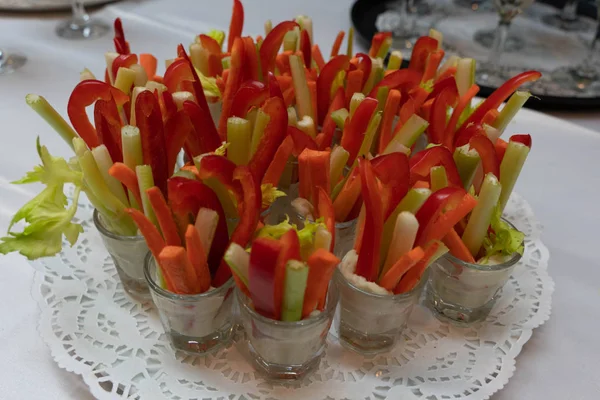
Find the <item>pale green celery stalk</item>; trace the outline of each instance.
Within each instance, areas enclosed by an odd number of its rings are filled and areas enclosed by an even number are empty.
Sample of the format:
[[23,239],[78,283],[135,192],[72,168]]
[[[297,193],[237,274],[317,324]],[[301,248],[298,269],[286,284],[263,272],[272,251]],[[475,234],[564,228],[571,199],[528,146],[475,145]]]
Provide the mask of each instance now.
[[357,92],[353,94],[351,98],[350,103],[349,117],[352,118],[356,110],[360,104],[366,97],[363,93]]
[[367,80],[363,89],[363,94],[368,94],[379,81],[383,78],[384,72],[383,64],[383,60],[379,58],[374,58],[376,59],[372,59],[372,67],[371,72]]
[[259,109],[257,108],[253,108],[246,114],[246,118],[250,123],[252,128],[252,132],[254,132],[254,127],[255,125],[258,112]]
[[147,195],[146,191],[154,186],[154,182],[152,170],[149,165],[138,165],[135,170],[138,181],[138,185],[140,190],[140,196],[142,201],[143,211],[146,216],[156,227],[160,229],[154,211]]
[[225,38],[225,32],[221,30],[213,29],[212,29],[207,33],[209,34],[207,35],[216,40],[220,47],[223,43]]
[[434,192],[448,186],[448,181],[446,171],[443,166],[436,166],[431,168],[430,172],[431,176],[431,190]]
[[320,226],[315,233],[314,246],[314,252],[318,249],[323,249],[329,251],[331,250],[332,236],[330,232],[324,227]]
[[114,86],[115,87],[123,92],[128,95],[131,93],[131,88],[136,78],[136,74],[134,70],[127,68],[122,67],[118,69],[118,70]]
[[304,132],[305,133],[312,138],[316,138],[316,133],[317,135],[315,124],[312,118],[308,116],[304,116],[303,118],[298,121],[297,122],[297,128]]
[[350,27],[348,31],[347,46],[347,50],[346,55],[350,58],[352,58],[354,54],[353,53],[353,44],[354,32],[354,28],[352,27]]
[[148,89],[153,93],[157,90],[159,95],[162,95],[163,92],[168,91],[168,89],[165,85],[158,82],[152,81],[148,81],[145,86]]
[[378,88],[377,95],[376,95],[378,102],[377,110],[382,111],[385,105],[389,92],[389,87],[385,86],[381,86],[383,87]]
[[349,152],[340,146],[336,146],[332,151],[330,157],[330,173],[331,189],[332,191],[340,180],[345,166],[348,160],[349,156]]
[[[141,142],[141,135],[138,127],[127,125],[122,127],[121,132],[123,156],[123,162],[133,171],[135,171],[137,166],[143,164],[143,158]],[[128,197],[130,201],[131,207],[141,210],[143,205],[138,204],[132,192],[128,190]]]
[[290,260],[287,264],[285,270],[284,290],[281,311],[281,320],[291,322],[299,321],[301,318],[305,291],[306,289],[309,270],[308,266],[303,262],[295,260]]
[[447,59],[441,66],[438,70],[437,76],[439,76],[448,70],[449,68],[457,66],[457,64],[460,59],[457,55],[452,55],[447,58]]
[[110,175],[108,171],[113,166],[113,161],[105,145],[101,145],[94,148],[92,151],[93,156],[103,178],[110,190],[125,206],[130,205],[122,185],[120,181]]
[[[232,219],[239,218],[237,208],[228,189],[216,178],[203,179],[203,183],[210,187],[214,191],[218,198],[223,208],[225,214],[228,219]],[[201,164],[202,154],[194,158],[194,163],[199,172],[201,169]]]
[[524,105],[529,98],[531,97],[531,93],[523,91],[516,91],[510,98],[503,107],[495,121],[492,124],[492,126],[500,131],[501,135],[510,122]]
[[463,58],[458,61],[457,65],[457,69],[455,77],[459,95],[460,97],[464,96],[469,89],[475,82],[475,73],[476,63],[474,59],[470,58]]
[[173,174],[173,176],[182,177],[188,179],[195,180],[197,179],[195,174],[193,172],[186,170],[180,169]]
[[391,37],[387,38],[386,38],[379,49],[377,54],[376,57],[380,59],[385,59],[392,44],[392,38]]
[[449,250],[442,242],[438,241],[434,241],[431,243],[437,242],[439,247],[438,248],[434,254],[429,260],[427,264],[427,266],[428,266],[432,264],[448,252]]
[[290,30],[284,35],[283,46],[284,51],[290,51],[294,52],[296,51],[296,47],[297,35],[295,30]]
[[272,23],[272,22],[270,19],[266,21],[264,25],[265,37],[267,36],[272,29],[273,28]]
[[135,126],[136,124],[135,110],[135,106],[137,99],[138,96],[141,92],[149,90],[148,88],[144,87],[134,87],[133,91],[132,91],[130,103],[131,103],[130,118],[130,125]]
[[387,69],[391,71],[400,69],[403,59],[402,53],[397,50],[395,50],[391,52],[390,57],[388,63]]
[[248,287],[249,283],[249,268],[250,254],[244,250],[241,246],[235,243],[231,243],[224,256],[224,260],[229,266],[234,274]]
[[237,165],[246,165],[249,160],[249,153],[252,137],[251,123],[245,119],[237,117],[230,117],[227,121],[227,135],[230,145],[227,151],[227,158],[232,161]]
[[388,254],[389,248],[391,244],[394,230],[398,216],[403,212],[408,212],[415,215],[419,209],[431,194],[431,190],[424,188],[410,189],[408,192],[385,222],[380,249],[380,254]]
[[256,118],[254,124],[251,143],[251,150],[249,158],[251,159],[257,150],[264,133],[264,131],[270,120],[270,116],[263,111],[259,109],[256,115]]
[[392,237],[383,266],[380,276],[384,276],[395,263],[405,254],[413,248],[415,240],[419,227],[419,223],[414,214],[405,211],[399,214],[395,222]]
[[299,15],[296,19],[302,30],[306,30],[308,32],[311,43],[314,43],[313,36],[313,22],[311,18],[305,15]]
[[400,152],[405,154],[409,157],[411,153],[411,149],[398,142],[394,142],[387,146],[383,154],[389,154],[397,152]]
[[453,155],[453,158],[456,164],[461,181],[465,190],[468,190],[471,186],[480,161],[480,156],[474,149],[470,149],[469,144],[456,148]]
[[148,77],[146,72],[142,66],[138,64],[134,64],[130,66],[130,68],[135,74],[135,78],[133,84],[135,86],[145,86],[147,83],[149,79],[153,79],[155,77]]
[[354,169],[358,167],[358,159],[356,159],[346,175],[344,177],[334,188],[332,191],[331,196],[332,201],[334,201],[348,179],[352,174]]
[[297,114],[295,108],[293,107],[289,107],[287,108],[288,118],[288,126],[297,126],[298,120]]
[[89,80],[95,80],[96,78],[95,76],[89,69],[85,68],[84,69],[80,74],[80,81]]
[[208,59],[207,54],[200,43],[194,43],[189,46],[189,56],[192,63],[195,68],[201,71],[204,75],[208,75],[208,65],[207,67]]
[[222,58],[222,63],[223,69],[229,69],[230,67],[231,57],[229,56]]
[[487,124],[483,124],[483,128],[485,132],[487,137],[495,144],[497,140],[501,135],[502,133],[503,132]]
[[179,110],[183,109],[183,105],[186,101],[190,101],[195,102],[195,98],[193,94],[191,92],[185,91],[180,91],[172,94],[173,99],[175,104],[177,108],[177,110]]
[[349,117],[349,111],[345,108],[341,108],[331,113],[331,116],[336,125],[337,129],[343,130],[346,119]]
[[290,55],[289,58],[290,67],[292,74],[293,83],[295,91],[296,101],[299,117],[302,118],[307,115],[314,119],[312,112],[311,98],[305,73],[304,66],[299,57],[295,55]]
[[478,254],[488,230],[492,217],[492,215],[498,203],[502,191],[502,187],[497,178],[489,172],[485,177],[479,193],[477,204],[472,212],[462,237],[464,243],[474,257]]
[[[88,148],[84,140],[78,137],[77,137],[72,140],[72,146],[77,157],[82,156],[88,149]],[[78,163],[77,161],[77,165],[79,165]]]
[[73,139],[79,137],[75,131],[49,103],[44,97],[33,94],[28,94],[26,97],[26,103],[41,117],[52,127],[71,148],[73,148]]
[[112,65],[114,61],[119,55],[118,53],[114,52],[106,52],[105,54],[105,58],[106,68],[108,73],[109,79],[111,84],[114,84],[115,78],[112,71]]
[[411,148],[416,141],[419,137],[425,130],[428,127],[429,123],[425,120],[416,114],[413,114],[400,129],[396,135],[392,139],[386,148],[383,154],[389,154],[388,149],[395,141],[409,148]]
[[366,156],[370,152],[372,145],[380,124],[382,116],[382,111],[379,111],[374,114],[369,123],[362,143],[357,157]]
[[344,89],[345,84],[346,72],[344,71],[339,71],[332,83],[330,91],[330,98],[333,98],[338,90],[340,88]]
[[432,28],[429,31],[429,37],[430,37],[437,40],[438,42],[438,48],[440,48],[442,47],[443,39],[443,34],[439,31],[436,30]]
[[509,142],[503,159],[500,166],[500,183],[502,186],[502,191],[499,202],[500,210],[503,211],[513,190],[530,150],[527,146],[521,143],[511,141]]
[[165,62],[165,69],[168,69],[169,67],[176,59],[172,58],[174,59],[166,59]]
[[100,172],[92,154],[88,149],[81,154],[77,156],[86,183],[98,199],[104,204],[107,209],[116,214],[122,213],[125,207],[125,206],[115,195],[114,196],[105,182]]

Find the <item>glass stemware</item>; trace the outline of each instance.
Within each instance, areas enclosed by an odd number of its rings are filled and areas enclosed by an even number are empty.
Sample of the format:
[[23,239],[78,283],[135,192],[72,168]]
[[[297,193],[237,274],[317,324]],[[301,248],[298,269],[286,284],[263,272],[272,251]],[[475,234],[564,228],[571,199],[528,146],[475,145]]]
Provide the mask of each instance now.
[[27,60],[25,56],[17,53],[8,53],[4,51],[0,47],[0,75],[8,74],[18,69],[25,64],[26,60]]
[[106,34],[110,28],[107,24],[99,20],[91,18],[84,8],[82,0],[73,0],[71,4],[72,6],[72,15],[70,19],[59,24],[56,29],[57,35],[63,38],[70,39],[91,39],[100,37]]
[[572,32],[574,31],[585,30],[587,25],[577,16],[577,7],[580,0],[567,0],[567,1],[562,10],[556,13],[545,15],[541,20],[546,24],[563,30]]

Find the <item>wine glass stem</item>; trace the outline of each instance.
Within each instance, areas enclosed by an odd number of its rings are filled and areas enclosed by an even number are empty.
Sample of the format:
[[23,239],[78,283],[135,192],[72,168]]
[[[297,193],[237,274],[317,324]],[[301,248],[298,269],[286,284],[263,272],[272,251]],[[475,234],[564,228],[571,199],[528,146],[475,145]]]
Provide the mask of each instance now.
[[82,1],[80,0],[74,0],[71,2],[72,8],[73,20],[79,22],[85,22],[89,20],[89,16],[86,12]]
[[503,52],[505,47],[511,22],[512,21],[501,20],[498,25],[496,29],[494,41],[489,59],[490,64],[496,64],[498,63]]
[[5,62],[5,55],[4,51],[0,48],[0,68]]
[[568,0],[562,10],[560,14],[560,19],[564,21],[572,22],[576,20],[577,18],[577,10],[578,0]]

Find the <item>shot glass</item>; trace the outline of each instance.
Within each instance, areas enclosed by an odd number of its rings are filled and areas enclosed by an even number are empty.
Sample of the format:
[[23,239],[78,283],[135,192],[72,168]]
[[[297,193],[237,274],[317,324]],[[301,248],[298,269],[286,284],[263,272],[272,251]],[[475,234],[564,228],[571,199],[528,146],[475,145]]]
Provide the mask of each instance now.
[[142,235],[130,236],[119,235],[111,232],[103,221],[102,217],[98,211],[94,209],[93,218],[94,224],[99,232],[105,247],[112,258],[116,268],[119,277],[125,291],[131,295],[144,300],[150,298],[148,287],[144,275],[144,263],[149,250],[145,239]]
[[522,257],[517,252],[506,262],[494,265],[484,265],[469,263],[455,257],[448,253],[433,264],[430,268],[430,279],[427,291],[427,305],[439,319],[451,322],[460,326],[467,326],[486,319],[494,305],[504,285],[509,278],[513,270]]
[[335,285],[330,285],[325,310],[298,322],[286,322],[270,319],[259,314],[254,310],[248,297],[236,288],[236,298],[239,305],[240,321],[244,329],[245,339],[239,343],[242,352],[247,354],[255,368],[266,376],[270,380],[298,380],[303,378],[317,367],[324,352],[326,340],[332,321],[338,300],[338,291]]
[[222,286],[197,295],[181,295],[170,292],[160,286],[156,262],[152,254],[148,253],[144,269],[144,274],[149,286],[153,301],[157,309],[164,329],[175,349],[195,355],[200,355],[212,352],[227,345],[231,341],[234,329],[233,306],[233,290],[234,286],[233,278]]
[[427,278],[427,270],[423,275],[418,285],[409,292],[395,295],[389,294],[376,294],[365,291],[350,283],[338,268],[334,274],[334,281],[340,293],[340,302],[334,321],[334,328],[340,342],[343,346],[363,355],[372,355],[387,351],[391,349],[406,326],[414,305],[418,302]]

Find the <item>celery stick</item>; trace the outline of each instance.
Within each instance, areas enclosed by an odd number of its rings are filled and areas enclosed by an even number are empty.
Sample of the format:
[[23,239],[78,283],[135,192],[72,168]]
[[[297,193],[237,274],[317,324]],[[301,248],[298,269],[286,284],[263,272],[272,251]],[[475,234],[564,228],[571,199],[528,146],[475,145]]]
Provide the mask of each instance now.
[[136,73],[132,69],[120,67],[118,71],[115,81],[114,86],[115,87],[123,92],[128,95],[130,94],[132,85],[133,85],[136,77]]
[[448,181],[445,168],[442,166],[436,166],[431,168],[430,172],[431,176],[431,190],[434,192],[448,186]]
[[130,103],[131,103],[130,121],[130,125],[136,125],[135,110],[135,105],[137,98],[137,97],[141,92],[149,90],[145,87],[134,87],[133,91],[132,91]]
[[457,65],[457,69],[455,77],[458,90],[460,97],[464,96],[470,88],[475,82],[475,71],[476,63],[474,59],[470,58],[463,58],[458,61]]
[[337,183],[341,180],[343,172],[349,157],[349,152],[340,146],[336,146],[331,153],[330,160],[330,172],[331,190],[335,190],[334,189]]
[[297,43],[298,38],[297,34],[295,30],[289,30],[284,36],[283,43],[283,47],[284,51],[290,51],[295,52],[297,46],[296,41]]
[[290,322],[299,321],[301,318],[305,291],[306,289],[309,270],[308,266],[303,262],[295,260],[289,260],[286,266],[285,273],[283,299],[281,307],[281,320]]
[[216,40],[219,46],[222,47],[225,37],[225,32],[221,30],[216,29],[212,29],[206,34],[209,36],[215,40]]
[[396,141],[397,142],[390,142],[382,154],[390,154],[396,152],[400,152],[406,154],[408,157],[411,153],[411,149]]
[[311,18],[305,15],[298,15],[300,16],[296,17],[296,21],[300,26],[301,29],[307,31],[310,39],[311,43],[314,43],[313,38],[313,22]]
[[200,208],[196,217],[195,226],[196,230],[198,231],[203,248],[207,254],[209,253],[211,248],[219,220],[219,216],[217,212],[211,209],[205,208]]
[[[72,146],[77,157],[79,157],[83,155],[88,149],[88,148],[84,140],[78,137],[72,139]],[[77,161],[77,166],[79,166],[79,161]]]
[[431,243],[438,243],[438,248],[428,262],[427,265],[428,266],[432,264],[444,255],[449,251],[447,247],[441,242],[436,240]]
[[489,139],[495,144],[497,140],[501,135],[502,131],[499,130],[487,124],[484,124],[483,127],[484,130]]
[[349,114],[348,110],[346,108],[343,108],[336,110],[331,113],[331,116],[336,125],[337,129],[343,130],[346,119],[348,118]]
[[387,55],[392,43],[392,37],[387,37],[382,43],[380,47],[376,56],[379,59],[384,59]]
[[379,58],[374,58],[376,59],[372,59],[372,66],[370,74],[364,86],[363,90],[363,94],[367,95],[379,81],[383,76],[384,69],[383,68],[383,60]]
[[348,31],[347,46],[347,50],[346,55],[350,58],[352,58],[354,54],[353,53],[353,44],[354,32],[354,28],[351,26]]
[[495,121],[493,122],[492,126],[500,131],[500,134],[502,134],[510,122],[531,96],[531,93],[523,91],[516,91],[510,98],[503,107]]
[[287,108],[288,118],[288,126],[292,126],[296,127],[298,122],[297,114],[295,108],[290,106],[290,107]]
[[351,119],[360,104],[366,97],[363,93],[357,92],[352,95],[350,103],[350,109],[349,116]]
[[145,86],[148,89],[153,93],[157,90],[159,95],[162,95],[163,92],[168,91],[168,89],[165,85],[158,82],[152,81],[148,81]]
[[376,133],[377,133],[382,116],[382,111],[377,111],[373,116],[369,122],[367,129],[365,133],[364,138],[359,151],[358,156],[359,157],[367,155],[371,149]]
[[142,202],[143,211],[146,216],[156,227],[160,229],[153,209],[151,205],[146,191],[154,186],[154,182],[152,170],[149,165],[138,165],[135,169],[138,181],[138,185],[140,190],[140,195]]
[[503,211],[513,190],[530,150],[526,145],[516,142],[509,142],[503,159],[500,166],[500,183],[502,186],[502,191],[499,202],[501,211]]
[[264,24],[265,37],[267,36],[272,29],[273,28],[272,23],[272,22],[269,18]]
[[249,285],[249,279],[248,281],[249,273],[249,268],[250,254],[244,250],[241,246],[235,243],[231,243],[224,256],[224,260],[229,266],[234,274],[247,286]]
[[441,66],[438,70],[437,76],[441,75],[449,69],[449,68],[456,67],[460,59],[457,55],[452,55],[447,58],[447,59]]
[[468,144],[457,148],[454,152],[453,157],[455,162],[462,182],[465,190],[468,190],[471,186],[480,161],[480,156],[474,149],[470,149]]
[[89,69],[85,68],[84,69],[80,74],[80,81],[89,80],[95,80],[96,78],[95,76]]
[[314,252],[318,249],[323,249],[329,251],[331,250],[332,236],[330,232],[323,226],[319,226],[315,232],[314,247]]
[[397,50],[395,50],[391,52],[390,57],[388,61],[388,65],[387,69],[391,71],[400,69],[403,59],[402,53]]
[[497,178],[489,172],[485,177],[478,197],[478,201],[470,216],[466,227],[462,237],[464,243],[474,257],[478,254],[484,239],[487,234],[492,217],[502,191],[502,187]]
[[311,98],[307,83],[304,66],[299,57],[295,55],[290,55],[289,58],[295,92],[297,108],[298,109],[299,117],[302,118],[307,115],[314,119],[312,112]]
[[403,255],[413,248],[415,240],[419,227],[419,223],[414,214],[404,211],[399,214],[395,222],[391,240],[380,276],[383,276],[400,258]]
[[191,61],[194,67],[199,70],[203,75],[208,76],[208,55],[206,51],[200,43],[195,43],[190,45],[189,50],[190,54],[189,55]]
[[385,86],[383,86],[379,88],[378,89],[376,97],[378,101],[378,103],[377,110],[382,111],[383,111],[389,92],[389,87]]
[[[211,178],[207,179],[203,179],[203,183],[210,187],[214,191],[218,198],[224,210],[225,215],[229,219],[234,219],[239,218],[236,206],[234,202],[231,194],[227,188],[216,178]],[[200,155],[194,158],[194,163],[199,172],[201,170],[200,163],[202,155]]]
[[227,158],[232,161],[237,165],[244,165],[248,164],[249,158],[249,152],[252,138],[252,134],[250,122],[245,119],[237,117],[230,117],[227,121],[227,137],[230,145],[227,151]]
[[138,128],[130,125],[125,125],[121,130],[123,153],[123,163],[135,171],[136,166],[143,164],[143,158],[140,132]]
[[105,145],[100,145],[92,150],[92,154],[103,178],[110,190],[126,207],[129,203],[122,185],[120,181],[110,175],[108,171],[114,163]]
[[430,37],[437,40],[438,44],[438,48],[442,48],[443,38],[443,34],[439,31],[436,30],[432,28],[429,31],[429,37]]
[[26,103],[41,117],[60,135],[62,139],[66,141],[69,146],[73,149],[73,139],[79,137],[75,131],[49,103],[44,97],[33,94],[28,94],[26,97]]
[[412,147],[419,137],[425,130],[428,127],[429,123],[425,120],[416,114],[413,114],[400,129],[396,135],[392,139],[386,148],[385,154],[390,153],[386,150],[393,144],[391,143],[397,142],[409,148]]
[[114,196],[105,182],[97,166],[91,151],[85,150],[83,153],[77,156],[86,183],[94,194],[104,205],[107,209],[116,214],[120,214],[124,210],[125,204],[121,203],[118,198]]
[[338,90],[340,88],[344,89],[345,84],[346,72],[344,71],[340,71],[336,76],[333,82],[332,83],[330,90],[330,98],[333,98]]
[[179,110],[183,109],[183,106],[184,102],[189,101],[195,102],[195,98],[193,94],[191,92],[185,91],[180,91],[172,94],[173,99],[175,104],[176,104],[177,110]]
[[223,69],[229,69],[231,60],[231,57],[229,56],[222,58],[222,63]]
[[149,79],[153,79],[155,77],[148,77],[146,72],[145,70],[141,65],[137,64],[134,64],[130,66],[130,68],[135,73],[134,86],[145,86],[147,83]]
[[182,177],[188,179],[195,180],[197,179],[195,174],[193,172],[186,170],[184,170],[180,169],[173,174],[173,176]]
[[263,111],[259,109],[256,115],[256,118],[252,135],[250,159],[252,158],[258,148],[259,145],[264,133],[264,131],[270,120],[270,116]]
[[109,52],[105,53],[105,61],[110,83],[113,84],[115,80],[115,76],[113,74],[112,69],[112,65],[114,61],[119,55],[118,53],[114,52]]
[[314,122],[312,118],[308,116],[304,116],[302,119],[297,122],[297,128],[299,129],[314,139],[315,137],[316,139],[316,133],[317,135],[316,128]]

